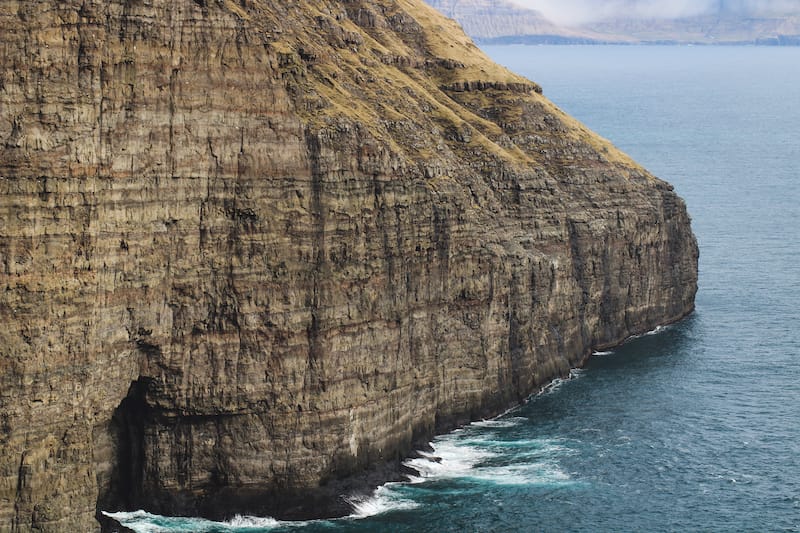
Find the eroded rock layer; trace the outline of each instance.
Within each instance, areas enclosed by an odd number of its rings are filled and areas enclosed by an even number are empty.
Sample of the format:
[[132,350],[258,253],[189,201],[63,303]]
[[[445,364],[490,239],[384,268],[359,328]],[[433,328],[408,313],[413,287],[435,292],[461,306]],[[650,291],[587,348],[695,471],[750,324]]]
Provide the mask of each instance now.
[[257,0],[194,1],[0,0],[0,429],[0,530],[83,531],[97,528],[97,511],[144,508],[155,512],[221,515],[241,510],[288,516],[311,513],[294,496],[314,494],[370,467],[397,460],[435,432],[503,410],[581,361],[590,351],[690,313],[696,288],[697,250],[684,204],[673,190],[547,102],[536,85],[491,63],[451,22],[416,0],[270,2]]

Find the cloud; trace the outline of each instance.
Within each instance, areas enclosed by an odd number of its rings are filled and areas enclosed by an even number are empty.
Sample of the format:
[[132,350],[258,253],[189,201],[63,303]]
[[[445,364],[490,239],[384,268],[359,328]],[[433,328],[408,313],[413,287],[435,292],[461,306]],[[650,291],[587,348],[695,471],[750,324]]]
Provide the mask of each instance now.
[[548,18],[559,24],[566,25],[578,25],[599,20],[622,17],[629,18],[674,18],[698,15],[706,12],[713,7],[714,0],[672,0],[668,1],[660,0],[516,0],[517,4],[540,11]]
[[800,3],[796,0],[722,0],[719,2],[723,11],[738,13],[757,15],[775,15],[796,14],[800,13]]
[[567,26],[579,25],[595,21],[616,18],[667,19],[686,17],[715,13],[756,14],[777,14],[796,13],[800,12],[800,2],[796,0],[514,0],[516,4],[540,11],[548,18],[559,24]]

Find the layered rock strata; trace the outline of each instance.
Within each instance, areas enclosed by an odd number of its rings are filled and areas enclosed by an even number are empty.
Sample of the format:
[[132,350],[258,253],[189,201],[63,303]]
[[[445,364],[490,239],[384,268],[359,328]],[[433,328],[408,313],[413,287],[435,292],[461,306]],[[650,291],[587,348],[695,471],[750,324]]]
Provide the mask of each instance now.
[[548,35],[553,42],[577,42],[592,41],[588,33],[568,29],[557,25],[548,19],[539,11],[522,7],[512,1],[502,0],[425,0],[432,6],[447,16],[459,22],[466,33],[475,40],[491,42],[493,39],[536,36],[540,37],[542,42],[547,42]]
[[579,363],[591,351],[690,313],[696,288],[697,249],[684,204],[674,191],[545,100],[538,86],[491,63],[454,24],[417,0],[335,1],[0,0],[0,433],[0,531],[83,531],[96,529],[99,510],[133,509],[218,516],[240,511],[288,516],[313,513],[295,495],[324,495],[375,465],[392,464],[438,431],[503,410]]

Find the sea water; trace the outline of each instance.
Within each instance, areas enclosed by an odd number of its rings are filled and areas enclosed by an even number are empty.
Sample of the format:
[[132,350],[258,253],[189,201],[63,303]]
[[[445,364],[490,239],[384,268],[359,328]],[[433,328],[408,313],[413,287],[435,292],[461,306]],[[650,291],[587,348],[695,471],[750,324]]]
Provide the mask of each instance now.
[[732,47],[499,46],[485,48],[492,58],[542,85],[545,95],[673,185],[686,200],[701,249],[700,280],[696,312],[685,320],[592,358],[585,368],[556,383],[526,405],[498,419],[471,424],[433,441],[434,452],[408,462],[420,473],[406,483],[386,484],[370,498],[352,499],[353,515],[336,520],[289,523],[265,518],[238,517],[227,523],[159,517],[142,512],[114,515],[129,527],[141,532],[375,531],[800,531],[800,129],[800,48]]

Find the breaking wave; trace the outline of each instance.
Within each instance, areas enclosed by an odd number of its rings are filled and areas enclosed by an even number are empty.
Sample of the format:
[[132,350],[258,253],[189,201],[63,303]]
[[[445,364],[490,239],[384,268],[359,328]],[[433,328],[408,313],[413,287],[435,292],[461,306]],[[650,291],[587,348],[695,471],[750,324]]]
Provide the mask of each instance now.
[[552,381],[541,389],[538,393],[532,396],[537,396],[552,393],[560,389],[564,384],[573,380],[579,378],[583,375],[584,371],[583,369],[571,369],[568,376],[564,378],[557,378]]
[[505,418],[499,419],[497,418],[473,422],[469,425],[476,427],[487,428],[509,428],[514,427],[528,420],[526,417],[511,417],[509,418]]
[[419,507],[418,503],[404,498],[393,489],[400,483],[388,483],[377,488],[370,497],[359,497],[357,496],[345,498],[345,501],[352,507],[353,511],[349,518],[359,519],[366,518],[389,512],[413,509]]
[[[404,464],[418,472],[418,476],[411,477],[412,484],[441,480],[458,480],[487,482],[497,485],[546,485],[570,482],[570,476],[559,467],[558,457],[572,452],[563,443],[550,439],[525,439],[503,438],[499,435],[483,432],[461,432],[436,439],[431,444],[433,452],[419,452],[419,457],[407,460]],[[506,428],[514,425],[494,427]]]
[[[269,517],[237,516],[228,521],[220,522],[193,517],[166,517],[142,511],[102,513],[137,533],[161,533],[184,532],[209,533],[247,533],[313,529],[346,528],[348,523],[394,512],[412,510],[424,505],[423,493],[430,491],[426,484],[446,480],[459,486],[487,485],[492,486],[557,486],[575,483],[559,464],[559,458],[573,453],[565,443],[555,439],[531,438],[525,427],[530,419],[510,412],[493,419],[477,421],[435,439],[430,444],[432,451],[418,451],[416,457],[405,461],[404,465],[415,471],[417,475],[408,475],[408,482],[386,483],[367,496],[350,496],[343,498],[352,508],[351,514],[340,519],[300,521],[282,521]],[[581,376],[583,371],[575,368],[566,378],[555,380],[541,390],[540,396],[557,390],[567,382]]]
[[[206,533],[235,533],[262,532],[284,526],[288,524],[269,517],[237,516],[228,521],[220,522],[192,517],[166,517],[140,510],[132,512],[102,512],[106,516],[112,518],[125,527],[138,533],[164,533],[183,532]],[[296,522],[295,525],[305,525],[304,522]]]

